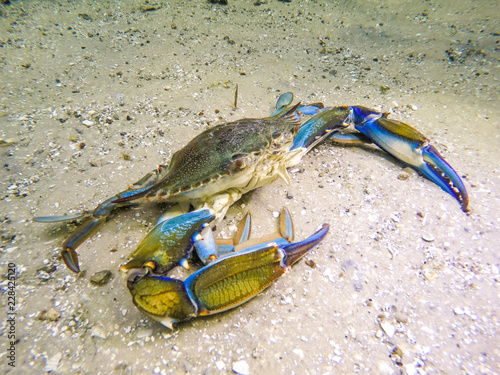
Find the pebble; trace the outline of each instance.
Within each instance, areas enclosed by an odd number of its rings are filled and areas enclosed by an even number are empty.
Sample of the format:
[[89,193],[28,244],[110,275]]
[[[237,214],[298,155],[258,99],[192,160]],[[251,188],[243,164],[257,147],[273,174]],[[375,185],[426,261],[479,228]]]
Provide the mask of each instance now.
[[394,335],[396,331],[395,327],[391,324],[385,321],[380,323],[380,326],[385,333],[389,338],[392,338]]
[[465,311],[459,307],[455,307],[453,310],[456,315],[465,315]]
[[82,124],[88,127],[92,126],[93,124],[94,126],[94,122],[86,119],[82,121]]
[[353,232],[348,232],[345,237],[345,243],[348,245],[350,245],[358,242],[359,240],[358,234],[356,232],[352,231]]
[[378,365],[378,369],[377,373],[381,375],[392,375],[394,374],[394,370],[392,368],[387,362],[383,361],[379,361]]
[[328,278],[330,282],[335,283],[335,276],[332,272],[330,268],[326,268],[323,274],[323,276],[327,277]]
[[101,327],[94,326],[91,330],[91,337],[99,338],[104,340],[107,336],[103,329],[99,328]]
[[301,360],[304,359],[304,354],[303,350],[299,349],[300,348],[295,348],[294,350],[293,348],[293,353],[298,356]]
[[39,270],[38,272],[38,276],[39,278],[42,282],[45,281],[49,280],[51,277],[52,276],[48,273],[42,270]]
[[102,286],[102,285],[106,285],[110,280],[112,275],[112,272],[108,270],[104,270],[102,271],[96,272],[95,274],[91,276],[90,281],[92,284]]
[[[221,371],[225,368],[225,364],[224,362],[219,360],[220,361],[216,361],[215,365],[219,371]],[[234,363],[233,365],[233,371],[234,369]]]
[[233,362],[232,367],[233,372],[234,372],[237,374],[246,375],[250,373],[250,371],[248,363],[244,360],[240,360],[240,361]]
[[122,93],[116,93],[115,96],[115,98],[120,106],[124,106],[125,103],[124,98],[124,94]]
[[262,348],[261,347],[259,348],[260,347],[255,347],[254,349],[253,347],[252,353],[252,357],[255,358],[259,358],[261,356],[261,352]]
[[398,176],[398,179],[401,180],[405,180],[409,179],[412,175],[413,174],[415,174],[415,172],[412,168],[408,167],[405,167]]
[[54,321],[52,322],[58,321],[61,316],[61,313],[53,307],[52,307],[48,310],[44,310],[39,313],[38,318],[40,320],[45,320]]
[[403,313],[396,313],[395,317],[397,322],[400,323],[407,324],[409,320],[408,315],[407,315]]
[[398,176],[398,179],[401,180],[407,180],[410,176],[410,174],[405,171],[401,172]]
[[316,261],[311,259],[307,259],[305,262],[307,266],[308,266],[314,269],[317,267],[317,263]]
[[404,366],[404,368],[406,372],[407,375],[417,375],[419,373],[417,369],[416,364],[412,363]]
[[425,263],[421,268],[423,276],[429,281],[432,281],[437,278],[438,274],[438,273],[435,267],[428,263]]
[[[150,337],[153,333],[153,329],[149,328],[144,328],[136,331],[136,337],[138,338],[142,338],[144,339]],[[177,351],[175,346],[171,348],[173,349],[171,350]]]
[[55,308],[51,307],[46,313],[45,316],[48,320],[53,321],[58,321],[61,316],[61,313],[57,310]]

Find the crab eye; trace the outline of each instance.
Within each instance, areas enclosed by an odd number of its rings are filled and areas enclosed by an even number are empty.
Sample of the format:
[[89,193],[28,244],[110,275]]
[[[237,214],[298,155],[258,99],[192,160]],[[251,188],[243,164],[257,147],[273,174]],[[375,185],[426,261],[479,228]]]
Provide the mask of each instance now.
[[282,137],[283,132],[281,131],[277,131],[272,134],[272,139],[275,139],[280,137],[281,135]]
[[245,154],[241,153],[237,153],[239,154],[235,154],[232,156],[232,160],[236,160],[241,158],[245,156]]

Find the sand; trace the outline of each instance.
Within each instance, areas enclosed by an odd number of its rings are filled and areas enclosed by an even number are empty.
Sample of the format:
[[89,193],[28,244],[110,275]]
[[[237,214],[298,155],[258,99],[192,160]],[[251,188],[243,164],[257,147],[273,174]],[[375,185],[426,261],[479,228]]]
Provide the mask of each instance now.
[[[491,374],[500,372],[499,305],[500,182],[499,163],[499,5],[491,0],[451,2],[419,1],[251,1],[229,0],[227,5],[214,5],[204,1],[13,1],[0,5],[0,82],[1,238],[0,259],[2,274],[0,372],[12,374],[212,374],[236,372],[254,374]],[[284,205],[292,211],[298,240],[312,234],[323,222],[331,225],[327,239],[306,257],[318,265],[312,269],[303,260],[256,299],[229,312],[179,324],[171,331],[137,311],[118,269],[166,207],[149,204],[116,212],[100,231],[78,249],[82,270],[78,275],[66,269],[59,255],[61,243],[74,231],[75,224],[34,224],[33,216],[59,215],[91,209],[169,159],[172,153],[209,126],[245,117],[260,117],[270,114],[279,95],[292,90],[297,100],[335,105],[362,105],[385,111],[425,133],[463,178],[471,198],[471,214],[462,213],[456,199],[375,147],[342,147],[326,142],[305,156],[299,166],[290,171],[291,185],[278,181],[246,195],[231,208],[215,234],[230,237],[245,211],[253,212],[253,237],[264,235],[277,226],[276,214]],[[103,286],[92,285],[89,278],[103,269],[112,272],[111,280]],[[15,292],[15,316],[9,309],[11,290]],[[238,107],[233,109],[235,84],[239,84]],[[9,288],[9,269],[15,272],[15,288]],[[175,277],[185,277],[189,272],[176,270]],[[14,334],[13,359],[9,334]]]

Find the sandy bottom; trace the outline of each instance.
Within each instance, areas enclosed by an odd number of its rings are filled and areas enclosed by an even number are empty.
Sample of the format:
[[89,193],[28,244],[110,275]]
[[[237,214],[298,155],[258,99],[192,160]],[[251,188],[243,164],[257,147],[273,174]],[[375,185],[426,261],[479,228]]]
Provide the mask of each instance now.
[[[458,374],[500,373],[499,269],[500,217],[499,83],[499,6],[496,0],[450,2],[404,1],[262,1],[229,0],[227,7],[202,1],[116,1],[13,1],[0,5],[0,55],[1,265],[2,273],[0,373],[19,374],[51,372],[63,374],[211,374],[235,372],[257,374]],[[293,182],[288,186],[281,181],[254,191],[233,206],[216,233],[230,236],[246,209],[253,213],[254,237],[266,234],[278,224],[274,214],[285,205],[292,211],[298,240],[304,238],[325,222],[332,226],[328,238],[307,257],[318,264],[314,269],[300,261],[289,273],[249,303],[225,313],[180,324],[172,332],[141,314],[134,306],[118,269],[160,215],[162,207],[151,205],[118,211],[99,233],[78,248],[83,272],[77,275],[66,269],[59,256],[60,246],[76,225],[32,223],[32,217],[90,210],[144,175],[207,127],[234,119],[269,115],[279,94],[293,90],[297,100],[335,105],[363,105],[390,112],[392,117],[409,123],[427,135],[464,180],[471,198],[471,215],[464,214],[456,201],[428,180],[404,169],[404,165],[374,147],[339,147],[326,142],[304,157],[300,165],[290,172]],[[96,287],[89,282],[93,274],[109,269],[113,276],[108,284]],[[8,288],[9,262],[15,265],[16,289]],[[240,84],[237,109],[233,108],[235,84]],[[14,334],[14,364],[8,334]],[[15,294],[15,316],[10,309],[12,290]]]

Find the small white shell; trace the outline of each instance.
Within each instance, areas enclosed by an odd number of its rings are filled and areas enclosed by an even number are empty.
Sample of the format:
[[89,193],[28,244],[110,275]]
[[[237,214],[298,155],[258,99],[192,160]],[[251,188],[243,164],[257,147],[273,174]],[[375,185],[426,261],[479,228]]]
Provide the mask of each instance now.
[[58,352],[60,353],[57,353],[48,359],[46,360],[46,364],[43,370],[45,372],[55,372],[59,366],[59,363],[62,357],[62,353]]
[[249,374],[250,371],[248,363],[244,360],[240,360],[240,361],[233,362],[232,367],[233,372],[237,373],[235,374],[245,375]]

